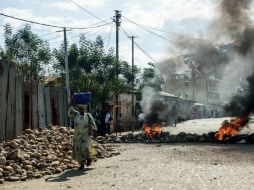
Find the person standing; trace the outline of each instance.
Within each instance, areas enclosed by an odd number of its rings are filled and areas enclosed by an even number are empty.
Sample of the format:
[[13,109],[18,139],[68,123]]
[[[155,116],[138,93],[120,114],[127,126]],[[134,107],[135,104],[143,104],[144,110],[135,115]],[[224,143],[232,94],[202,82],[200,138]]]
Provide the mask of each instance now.
[[85,107],[80,105],[78,106],[78,110],[75,110],[72,105],[70,105],[68,110],[68,114],[71,119],[73,119],[74,123],[74,134],[72,152],[72,158],[77,161],[78,161],[80,165],[79,169],[83,169],[85,163],[88,167],[91,164],[92,160],[91,156],[92,156],[91,135],[92,135],[96,136],[97,128],[93,118],[90,113],[85,113]]
[[110,134],[110,128],[111,118],[112,120],[110,113],[110,112],[108,109],[105,116],[105,128],[107,133]]

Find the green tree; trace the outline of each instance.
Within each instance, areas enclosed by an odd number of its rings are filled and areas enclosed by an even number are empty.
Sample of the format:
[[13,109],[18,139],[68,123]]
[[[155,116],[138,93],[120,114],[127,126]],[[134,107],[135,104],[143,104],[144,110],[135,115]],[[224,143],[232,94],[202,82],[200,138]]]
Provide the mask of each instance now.
[[49,63],[51,58],[51,54],[49,44],[38,37],[38,35],[33,33],[30,25],[26,25],[14,33],[10,25],[6,24],[4,29],[5,47],[3,58],[10,60],[15,62],[17,66],[17,73],[21,76],[26,80],[37,80],[43,78],[44,74],[44,69]]
[[[118,79],[116,79],[117,67],[114,52],[112,48],[106,52],[104,49],[104,44],[101,36],[98,36],[95,41],[87,40],[84,35],[80,36],[79,44],[72,44],[68,49],[71,91],[74,92],[90,91],[93,95],[93,103],[97,104],[99,101],[103,105],[113,100],[116,94],[130,89],[132,77],[131,72],[131,68],[126,61],[120,61],[120,73]],[[64,51],[62,46],[58,49],[54,49],[53,53],[57,61],[54,67],[64,74]],[[134,70],[136,74],[140,71],[136,66]]]

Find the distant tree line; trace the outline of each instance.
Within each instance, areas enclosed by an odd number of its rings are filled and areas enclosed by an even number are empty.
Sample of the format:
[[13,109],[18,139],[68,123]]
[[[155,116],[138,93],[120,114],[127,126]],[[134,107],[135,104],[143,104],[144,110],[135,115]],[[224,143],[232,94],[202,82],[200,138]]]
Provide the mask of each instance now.
[[[68,44],[68,54],[71,92],[81,92],[88,91],[92,92],[94,103],[101,103],[104,105],[112,99],[116,93],[131,91],[132,72],[132,68],[125,60],[119,60],[118,68],[113,47],[106,51],[104,46],[104,42],[101,36],[97,36],[95,41],[87,39],[85,35],[81,34],[78,43]],[[16,31],[7,23],[4,28],[4,46],[0,48],[0,58],[15,62],[16,64],[18,74],[23,77],[24,80],[39,80],[43,81],[45,75],[56,75],[65,76],[64,51],[64,47],[62,43],[59,48],[51,49],[48,41],[41,38],[35,33],[32,30],[30,25],[25,25],[20,29]],[[155,70],[153,64],[149,63],[148,68],[141,69],[135,65],[134,70],[134,82],[136,91],[140,91],[143,87],[151,82],[154,77]],[[52,68],[51,74],[46,72],[48,67]],[[116,77],[117,72],[119,77]]]

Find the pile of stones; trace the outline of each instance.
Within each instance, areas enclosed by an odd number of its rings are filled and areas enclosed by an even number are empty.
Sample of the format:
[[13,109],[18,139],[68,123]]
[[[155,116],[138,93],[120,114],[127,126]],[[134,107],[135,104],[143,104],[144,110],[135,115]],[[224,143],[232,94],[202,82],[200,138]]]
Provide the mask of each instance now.
[[[74,130],[69,128],[56,126],[50,126],[50,127],[37,130],[26,129],[20,137],[19,135],[16,139],[0,143],[0,183],[3,183],[5,181],[12,181],[25,180],[35,178],[40,178],[45,175],[48,175],[60,173],[67,169],[78,168],[78,163],[72,160],[71,153],[72,155],[72,142]],[[103,145],[95,141],[92,141],[92,145],[96,150],[93,159],[95,161],[99,158],[111,157],[111,156],[119,154],[119,153],[115,151],[113,145]]]
[[103,144],[108,143],[239,143],[254,144],[254,134],[248,134],[240,135],[240,134],[233,137],[228,138],[223,141],[218,141],[215,137],[216,132],[210,132],[206,134],[198,135],[200,134],[194,134],[182,132],[176,135],[171,134],[168,132],[162,132],[159,137],[154,138],[151,142],[142,132],[137,134],[129,133],[126,134],[121,136],[111,135],[107,135],[104,137],[98,137],[98,142]]

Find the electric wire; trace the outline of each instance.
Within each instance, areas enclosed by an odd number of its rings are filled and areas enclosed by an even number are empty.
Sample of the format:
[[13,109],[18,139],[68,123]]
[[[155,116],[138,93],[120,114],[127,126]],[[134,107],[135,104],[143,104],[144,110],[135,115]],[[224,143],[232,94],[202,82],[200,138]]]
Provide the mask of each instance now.
[[[148,57],[154,62],[156,63],[158,61],[154,61],[156,60],[146,52],[138,43],[134,41],[134,44]],[[130,38],[130,37],[128,33],[121,27],[120,26],[120,30],[129,40]]]
[[103,21],[103,20],[92,13],[77,3],[75,1],[71,0],[70,1],[84,11],[95,18],[101,21]]
[[100,25],[93,26],[95,25],[93,24],[87,27],[74,27],[64,26],[54,25],[42,23],[38,22],[25,19],[16,17],[2,13],[0,13],[0,15],[1,15],[5,17],[11,18],[17,20],[18,20],[29,23],[34,24],[50,27],[57,28],[75,29],[86,29],[95,28],[102,27],[106,25],[111,24],[111,22],[105,22],[104,24]]

